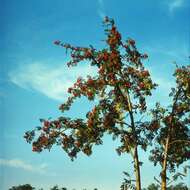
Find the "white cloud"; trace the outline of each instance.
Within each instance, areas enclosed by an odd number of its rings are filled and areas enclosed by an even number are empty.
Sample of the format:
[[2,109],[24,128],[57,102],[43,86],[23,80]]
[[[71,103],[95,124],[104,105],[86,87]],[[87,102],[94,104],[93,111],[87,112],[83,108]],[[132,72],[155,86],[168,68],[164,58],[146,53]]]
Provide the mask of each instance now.
[[155,76],[152,76],[152,80],[157,84],[158,84],[158,85],[156,89],[152,91],[152,96],[147,97],[147,106],[150,108],[154,107],[156,102],[160,102],[162,106],[168,106],[171,102],[172,101],[170,97],[169,96],[170,91],[171,93],[171,88],[174,87],[175,87],[175,83],[172,81],[170,81],[166,79]]
[[173,13],[175,10],[184,6],[184,0],[169,0],[168,2],[168,6],[170,13]]
[[98,0],[98,12],[97,10],[99,17],[103,20],[105,18],[106,14],[105,15],[104,1],[102,0]]
[[66,64],[62,65],[58,65],[48,64],[40,62],[34,62],[36,63],[24,64],[20,65],[19,67],[10,72],[9,73],[9,78],[11,82],[22,88],[30,90],[34,90],[39,92],[50,98],[60,101],[64,101],[67,97],[67,89],[73,85],[73,84],[79,76],[85,77],[85,76],[94,74],[96,69],[88,64],[80,65],[76,67],[72,67],[68,68]]
[[186,39],[182,39],[181,42],[173,40],[170,40],[167,44],[161,43],[163,44],[158,44],[154,43],[153,45],[149,46],[145,46],[143,47],[146,52],[148,52],[148,54],[156,56],[161,56],[159,55],[167,56],[171,61],[172,62],[176,61],[178,64],[178,62],[181,63],[187,62],[189,55],[189,50],[188,45],[185,40]]
[[161,95],[168,96],[168,94],[173,86],[174,88],[175,86],[175,81],[171,81],[166,79],[153,76],[152,75],[152,79],[157,85],[158,83],[158,87],[157,87],[163,94]]
[[4,159],[0,159],[0,165],[3,166],[11,167],[15,168],[19,168],[24,170],[27,171],[41,174],[45,174],[47,173],[46,168],[47,170],[47,164],[43,163],[41,165],[35,166],[25,162],[25,161],[18,159],[12,159],[8,160]]

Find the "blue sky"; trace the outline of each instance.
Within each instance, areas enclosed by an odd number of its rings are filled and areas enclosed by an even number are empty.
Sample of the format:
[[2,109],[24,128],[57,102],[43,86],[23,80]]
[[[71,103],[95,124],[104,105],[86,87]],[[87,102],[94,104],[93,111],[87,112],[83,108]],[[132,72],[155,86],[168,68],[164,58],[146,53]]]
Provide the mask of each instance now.
[[[0,45],[1,49],[0,76],[0,117],[1,121],[0,146],[0,189],[5,190],[14,185],[30,183],[38,187],[48,187],[57,184],[71,188],[79,189],[96,187],[101,190],[119,189],[123,176],[121,171],[131,171],[131,160],[129,156],[125,155],[119,157],[114,150],[117,146],[117,142],[112,142],[110,137],[105,137],[103,146],[95,147],[92,157],[87,157],[81,154],[73,163],[60,148],[56,147],[50,152],[44,152],[40,154],[32,153],[30,145],[25,143],[23,136],[24,132],[31,129],[39,124],[39,118],[56,117],[60,115],[58,107],[67,97],[66,91],[78,75],[95,74],[95,69],[85,64],[75,68],[67,69],[66,63],[68,59],[64,50],[53,45],[53,41],[58,39],[75,45],[84,46],[91,44],[97,48],[104,48],[104,34],[101,22],[105,15],[114,18],[124,40],[130,37],[136,40],[138,48],[149,55],[149,59],[146,64],[151,73],[153,78],[161,87],[154,93],[155,97],[148,100],[150,107],[157,100],[161,100],[164,105],[168,102],[167,94],[170,88],[174,83],[171,75],[174,68],[172,62],[176,61],[179,65],[188,63],[190,35],[189,15],[190,5],[189,0],[153,0],[139,1],[119,0],[96,0],[92,1],[86,0],[74,1],[58,0],[54,1],[36,0],[29,1],[19,0],[1,0],[1,28]],[[144,163],[142,170],[144,186],[152,182],[154,176],[159,172],[159,168],[153,168],[146,155],[141,152],[141,158]],[[70,113],[71,116],[81,116],[91,107],[86,100],[77,101]]]

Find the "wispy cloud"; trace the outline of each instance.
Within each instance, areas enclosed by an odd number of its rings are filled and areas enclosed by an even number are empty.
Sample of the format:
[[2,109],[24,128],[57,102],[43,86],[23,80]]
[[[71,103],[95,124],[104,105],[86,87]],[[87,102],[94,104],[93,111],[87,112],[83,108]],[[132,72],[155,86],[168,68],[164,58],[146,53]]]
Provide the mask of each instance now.
[[153,96],[148,97],[147,100],[147,104],[149,108],[150,108],[154,107],[156,102],[160,102],[162,104],[160,105],[168,106],[172,100],[171,99],[169,96],[170,91],[171,93],[171,88],[174,87],[175,87],[175,81],[171,81],[171,80],[164,78],[166,79],[159,77],[161,76],[151,75],[153,82],[154,82],[158,85],[156,89],[156,90],[151,91],[153,92]]
[[104,2],[103,0],[97,0],[98,2],[98,11],[97,9],[98,14],[101,19],[104,19],[106,15],[105,13]]
[[168,3],[169,12],[172,13],[177,9],[183,7],[185,2],[185,0],[169,0]]
[[32,172],[40,174],[46,174],[47,172],[47,164],[43,163],[37,166],[35,166],[25,162],[25,161],[18,159],[12,159],[8,160],[4,159],[0,159],[0,165],[3,166],[17,168],[22,169],[26,171]]
[[149,53],[148,54],[152,55],[156,55],[158,56],[162,55],[163,56],[167,56],[171,61],[182,62],[182,63],[187,61],[189,56],[189,48],[187,42],[186,44],[184,38],[183,40],[182,38],[181,43],[177,41],[171,40],[164,44],[163,42],[162,44],[156,43],[152,44],[154,45],[146,46],[144,47],[145,51]]
[[95,72],[95,68],[84,63],[84,65],[75,67],[69,68],[65,65],[61,65],[57,66],[44,63],[40,62],[34,62],[36,63],[24,64],[20,65],[20,66],[12,71],[9,72],[9,78],[11,82],[22,88],[29,90],[34,90],[39,92],[46,96],[55,100],[62,101],[64,101],[67,97],[67,89],[72,86],[74,81],[76,81],[77,77],[81,76],[84,77],[88,75],[93,75]]
[[159,85],[159,88],[166,92],[166,91],[170,92],[168,91],[175,85],[175,81],[170,81],[169,79],[165,79],[160,77],[158,77],[154,75],[153,74],[152,79],[155,83]]

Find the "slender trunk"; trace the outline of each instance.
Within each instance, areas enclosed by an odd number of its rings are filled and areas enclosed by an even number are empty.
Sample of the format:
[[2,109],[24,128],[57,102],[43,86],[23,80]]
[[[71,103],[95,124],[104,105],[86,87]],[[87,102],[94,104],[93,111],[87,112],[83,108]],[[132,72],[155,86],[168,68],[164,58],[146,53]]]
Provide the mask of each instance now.
[[175,107],[179,96],[181,91],[181,88],[179,88],[174,99],[174,102],[172,107],[171,120],[171,125],[169,126],[168,133],[166,140],[166,142],[164,148],[164,158],[162,164],[161,179],[161,190],[166,190],[167,188],[167,164],[168,152],[170,144],[170,140],[171,140],[170,134],[172,130],[173,124],[173,119]]
[[165,149],[164,152],[164,158],[162,164],[161,180],[161,190],[166,190],[167,186],[167,172],[166,174],[167,168],[167,157],[168,155],[169,141],[170,140],[169,135],[166,140],[166,143],[164,149]]
[[120,89],[121,94],[126,102],[129,110],[129,114],[131,122],[131,126],[135,140],[134,155],[133,154],[134,165],[136,180],[136,190],[141,190],[141,184],[140,167],[138,153],[138,142],[137,144],[138,138],[136,133],[134,117],[133,115],[132,104],[129,93],[127,90],[126,97],[125,96],[119,86],[118,85],[119,91]]
[[134,150],[134,158],[133,156],[134,162],[135,175],[136,179],[136,190],[141,190],[141,183],[140,168],[138,153],[138,142],[137,144],[138,138],[136,132],[134,118],[133,114],[132,105],[130,98],[129,93],[127,93],[127,97],[129,110],[129,114],[131,122],[131,125],[133,132],[134,137],[136,142],[135,142],[136,144]]
[[138,150],[136,145],[134,152],[134,166],[135,170],[136,182],[136,190],[141,190],[141,180],[140,171],[140,167],[138,155]]

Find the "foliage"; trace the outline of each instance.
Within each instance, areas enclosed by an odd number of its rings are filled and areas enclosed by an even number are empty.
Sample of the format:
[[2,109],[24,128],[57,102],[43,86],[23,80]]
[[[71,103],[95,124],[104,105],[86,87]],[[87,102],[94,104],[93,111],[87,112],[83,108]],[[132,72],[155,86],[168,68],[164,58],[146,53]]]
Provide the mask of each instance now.
[[[179,183],[179,184],[169,186],[167,189],[168,190],[189,190],[187,186],[184,184],[183,183]],[[159,190],[160,189],[159,185],[157,185],[153,183],[151,184],[146,188],[143,188],[143,190]]]
[[[10,188],[8,189],[10,190],[33,190],[37,189],[33,187],[29,184],[25,184],[23,185],[14,186]],[[185,184],[181,183],[177,183],[179,184],[169,186],[167,189],[168,190],[188,190],[188,188]],[[143,190],[159,190],[159,186],[154,184],[153,182],[152,184],[150,184],[147,188],[143,188]],[[67,188],[65,187],[59,187],[56,185],[52,187],[51,186],[50,190],[67,190]],[[124,190],[128,190],[130,189],[129,185],[128,188],[126,185]],[[94,190],[99,190],[96,188],[94,188]],[[43,190],[43,188],[42,188],[38,190]]]
[[154,184],[153,182],[152,184],[150,184],[147,188],[147,190],[159,190],[159,186]]
[[121,186],[120,189],[123,190],[128,190],[126,189],[135,190],[136,189],[134,184],[135,180],[131,179],[130,174],[126,172],[123,172],[125,176],[124,181],[123,181]]
[[[151,153],[150,159],[155,165],[160,164],[162,168],[161,177],[166,180],[166,170],[172,172],[189,158],[190,149],[189,145],[190,133],[188,128],[190,121],[190,67],[178,67],[174,75],[176,79],[176,86],[169,95],[172,99],[173,103],[167,107],[162,107],[159,102],[151,111],[152,117],[151,121],[144,121],[143,118],[147,112],[147,108],[146,97],[152,95],[152,91],[157,86],[152,80],[149,71],[145,69],[143,61],[148,58],[147,54],[140,53],[137,49],[136,42],[132,39],[122,40],[122,37],[115,25],[114,20],[106,17],[103,23],[104,24],[106,37],[105,41],[106,45],[105,48],[98,50],[92,46],[86,47],[79,47],[63,43],[58,40],[53,43],[56,45],[65,48],[70,55],[70,60],[67,64],[69,67],[76,66],[80,63],[87,64],[96,67],[98,71],[95,77],[88,75],[86,79],[79,76],[75,83],[68,90],[69,96],[66,102],[60,105],[61,116],[54,120],[46,119],[40,119],[42,125],[32,130],[25,133],[24,137],[28,143],[32,143],[32,150],[39,153],[46,149],[50,150],[54,144],[61,147],[73,161],[80,151],[89,156],[92,154],[92,149],[94,145],[101,145],[103,142],[103,136],[106,134],[112,135],[113,139],[120,138],[121,145],[116,149],[118,154],[129,153],[132,155],[136,177],[135,181],[137,190],[141,190],[140,175],[140,169],[141,163],[138,157],[138,148],[140,147],[146,151],[148,145],[152,145],[153,139],[155,138],[155,145]],[[75,101],[80,97],[85,97],[90,101],[94,101],[95,105],[86,115],[86,118],[71,118],[65,116],[65,112],[69,111]],[[121,188],[124,188],[126,184],[131,188],[135,188],[130,178],[127,175]],[[174,176],[175,180],[183,175],[175,174]]]
[[87,76],[87,79],[79,77],[72,87],[68,89],[69,99],[58,108],[63,112],[68,111],[76,99],[83,96],[92,101],[96,99],[99,102],[86,115],[86,119],[80,118],[73,118],[62,116],[57,119],[52,121],[46,120],[42,120],[42,127],[38,127],[31,131],[25,133],[26,142],[32,143],[33,151],[40,152],[45,149],[50,149],[55,144],[60,145],[72,160],[77,157],[77,155],[80,151],[89,156],[92,152],[92,147],[103,143],[102,137],[106,134],[112,135],[113,139],[120,138],[121,145],[116,149],[119,155],[122,153],[131,153],[134,161],[134,169],[137,174],[136,185],[138,190],[141,190],[140,173],[140,164],[138,156],[138,151],[137,147],[141,146],[145,151],[149,141],[152,140],[151,133],[146,134],[146,124],[140,120],[135,121],[134,115],[144,114],[147,108],[146,103],[146,97],[151,95],[151,91],[157,86],[152,81],[149,73],[144,67],[142,61],[148,57],[147,54],[143,54],[138,51],[134,40],[130,39],[123,43],[121,36],[113,20],[106,17],[104,22],[106,37],[106,48],[97,51],[93,46],[87,47],[75,47],[69,44],[65,44],[60,41],[55,41],[54,44],[66,48],[67,51],[70,51],[71,59],[68,63],[68,66],[75,66],[80,62],[87,62],[99,69],[96,76]]
[[[172,104],[167,107],[162,107],[158,102],[153,110],[152,108],[152,113],[153,117],[152,121],[152,125],[156,125],[157,130],[155,131],[156,135],[155,142],[156,144],[154,148],[151,152],[150,159],[155,165],[159,163],[162,168],[161,178],[165,174],[164,178],[168,180],[166,173],[166,170],[169,170],[171,172],[175,172],[176,168],[186,161],[190,158],[190,131],[189,127],[190,121],[190,66],[183,66],[181,67],[177,67],[174,75],[176,79],[176,87],[171,89],[171,93],[169,95],[172,99]],[[185,176],[183,173],[176,173],[173,177],[174,181]],[[185,173],[187,173],[187,166],[185,169]]]
[[[64,44],[59,41],[55,41],[54,43],[69,50],[71,55],[71,61],[68,62],[68,66],[74,66],[81,62],[88,61],[91,66],[96,66],[98,69],[98,73],[95,77],[87,76],[87,80],[79,77],[74,85],[68,89],[69,99],[58,108],[64,113],[69,110],[74,101],[82,96],[86,97],[91,101],[97,98],[99,103],[90,111],[86,115],[86,120],[80,118],[70,119],[72,118],[62,116],[57,119],[52,121],[46,120],[41,120],[42,126],[30,131],[26,132],[25,137],[28,143],[33,142],[33,151],[40,152],[44,149],[50,149],[55,144],[60,145],[72,160],[76,157],[78,152],[82,151],[85,155],[91,155],[93,145],[98,145],[102,144],[102,138],[105,133],[111,134],[113,138],[120,137],[122,145],[117,150],[118,154],[131,151],[135,144],[140,144],[145,150],[147,145],[147,140],[142,138],[136,139],[140,136],[140,132],[144,132],[145,128],[140,122],[135,123],[136,129],[131,124],[125,123],[126,119],[126,116],[131,117],[132,113],[144,113],[146,110],[146,96],[151,95],[151,90],[155,88],[156,85],[151,80],[149,72],[144,67],[142,61],[147,58],[147,54],[141,54],[137,49],[134,40],[128,39],[125,43],[121,41],[121,36],[116,27],[113,20],[106,17],[104,23],[107,38],[106,41],[107,47],[101,50],[97,50],[91,46],[89,48],[85,47],[75,47],[68,44]],[[40,131],[40,134],[35,141],[36,131]],[[133,105],[130,99],[134,100]],[[128,97],[130,93],[133,97]]]
[[14,186],[10,188],[8,189],[10,190],[34,190],[36,189],[29,184],[25,184],[23,185]]
[[59,188],[58,185],[56,185],[51,188],[49,189],[52,190],[67,190],[67,188],[63,187],[65,188]]
[[[8,189],[11,190],[36,190],[34,189],[38,190],[37,189],[33,187],[29,184],[23,184],[25,185],[14,186]],[[51,187],[50,190],[69,190],[65,187],[60,187],[57,185],[55,185]],[[96,188],[94,188],[94,190],[99,190]],[[43,190],[43,188],[38,189],[41,190]],[[87,189],[82,189],[85,190]],[[74,190],[73,188],[72,190]]]
[[168,188],[168,190],[189,190],[189,188],[185,185],[183,183],[179,183],[179,184],[173,186],[173,185]]

